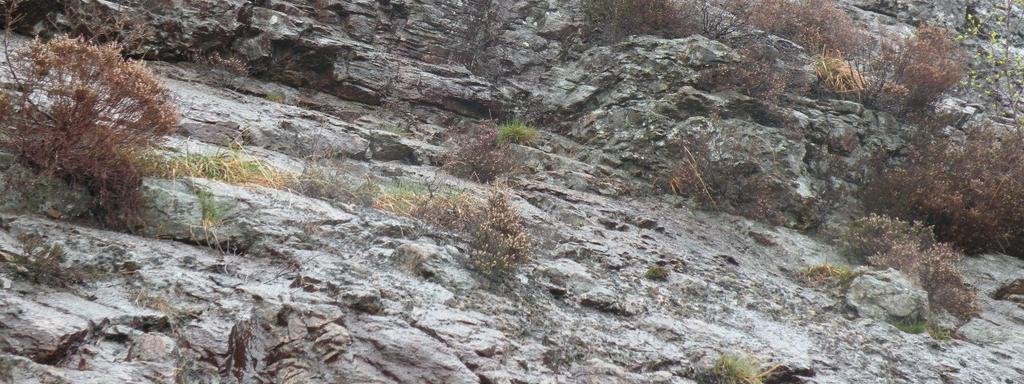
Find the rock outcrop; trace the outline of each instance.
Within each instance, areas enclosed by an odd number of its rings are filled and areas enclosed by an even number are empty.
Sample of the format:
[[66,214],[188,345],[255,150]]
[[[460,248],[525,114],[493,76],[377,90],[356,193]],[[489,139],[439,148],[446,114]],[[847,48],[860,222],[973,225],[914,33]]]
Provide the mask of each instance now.
[[[558,0],[258,0],[88,1],[112,15],[138,14],[156,35],[131,54],[144,58],[174,94],[185,121],[164,149],[181,154],[244,147],[244,153],[293,174],[328,161],[342,181],[406,182],[448,186],[481,197],[490,187],[448,176],[439,164],[454,133],[492,119],[531,118],[544,128],[538,143],[511,149],[528,172],[510,182],[510,195],[536,242],[531,261],[503,281],[492,281],[469,266],[473,245],[464,236],[348,199],[317,198],[295,191],[193,178],[145,180],[145,219],[133,234],[99,229],[89,221],[83,191],[69,190],[57,180],[37,180],[36,189],[0,197],[0,262],[23,254],[25,234],[65,251],[62,267],[87,271],[83,284],[40,285],[18,270],[0,270],[0,382],[135,383],[694,383],[723,355],[750,354],[767,368],[778,366],[777,383],[1024,383],[1024,312],[1017,292],[1004,288],[1024,273],[1022,261],[998,254],[966,259],[966,278],[980,290],[981,315],[959,328],[951,341],[904,333],[884,320],[925,316],[927,296],[893,271],[864,274],[851,282],[847,298],[804,282],[799,272],[813,264],[845,262],[822,236],[853,207],[847,203],[868,172],[864,163],[876,153],[898,153],[906,143],[907,126],[891,115],[845,100],[799,96],[770,112],[761,99],[700,88],[701,75],[739,56],[725,43],[697,36],[673,40],[640,35],[609,46],[587,41],[579,1]],[[756,187],[770,204],[739,200],[732,213],[771,212],[760,220],[699,210],[687,199],[662,192],[659,179],[678,160],[669,143],[697,132],[711,133],[720,166],[741,171],[725,194],[743,196]],[[949,15],[965,11],[965,2],[847,1],[851,12],[874,28],[903,28],[925,21],[957,26]],[[58,1],[26,1],[19,32],[45,35],[67,27]],[[199,59],[215,54],[246,62],[252,75],[238,77]],[[944,101],[966,124],[983,111],[959,99]],[[10,159],[0,157],[8,175],[24,171]],[[806,54],[793,43],[778,40],[779,47]],[[206,217],[211,204],[218,210],[216,221]],[[664,278],[648,278],[653,266]]]

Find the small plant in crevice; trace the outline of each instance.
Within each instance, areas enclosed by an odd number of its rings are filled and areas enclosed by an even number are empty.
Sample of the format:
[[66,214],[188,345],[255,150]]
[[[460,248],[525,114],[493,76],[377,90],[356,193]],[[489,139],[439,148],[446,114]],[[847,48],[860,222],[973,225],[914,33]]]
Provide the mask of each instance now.
[[58,244],[47,244],[42,237],[30,234],[22,234],[17,237],[21,245],[21,253],[17,254],[6,260],[9,268],[16,274],[24,277],[35,283],[56,286],[66,287],[84,281],[86,273],[78,267],[64,265],[66,254],[64,248]]
[[225,213],[223,207],[216,202],[216,198],[210,191],[203,189],[196,189],[195,193],[199,203],[200,212],[202,227],[206,230],[210,230],[222,224],[224,219]]
[[269,101],[277,103],[286,103],[288,99],[286,95],[282,92],[278,91],[269,91],[265,93],[264,98]]
[[497,141],[499,145],[510,144],[508,143],[530,146],[536,143],[539,138],[539,133],[537,129],[530,125],[520,120],[512,120],[499,126],[498,130]]
[[926,333],[932,338],[936,340],[950,340],[953,336],[952,331],[938,326],[932,322],[925,319],[904,319],[902,320],[892,320],[888,322],[901,331],[910,334],[919,334]]
[[765,370],[761,369],[761,364],[756,360],[748,356],[743,356],[731,354],[724,354],[719,357],[711,368],[698,378],[697,382],[701,384],[761,384],[772,377],[780,367],[778,365]]
[[382,125],[377,128],[378,130],[391,133],[400,136],[408,136],[412,134],[408,127],[400,124],[390,124],[386,125]]
[[45,43],[38,41],[15,53],[5,66],[21,94],[5,96],[6,105],[0,109],[8,111],[5,119],[0,120],[0,127],[7,133],[0,137],[0,149],[14,154],[20,164],[38,174],[63,180],[71,185],[85,187],[94,197],[97,214],[111,226],[126,227],[132,222],[141,203],[139,194],[143,173],[137,161],[141,154],[150,152],[162,138],[176,130],[179,117],[170,94],[142,63],[123,59],[119,48],[114,45],[94,45],[79,39],[57,38]]
[[251,69],[246,62],[239,58],[231,56],[226,57],[218,52],[202,54],[197,53],[192,56],[191,61],[213,70],[222,72],[239,77],[248,77],[251,73]]
[[835,284],[843,286],[847,284],[855,278],[857,274],[853,269],[845,265],[819,264],[807,268],[801,274],[806,281],[812,285]]
[[667,281],[670,274],[669,269],[663,266],[655,265],[648,268],[644,275],[648,280],[657,281]]
[[486,125],[481,127],[476,133],[470,133],[454,140],[454,147],[444,156],[442,168],[458,177],[482,183],[489,183],[501,177],[517,173],[521,167],[512,152],[498,142],[498,131],[494,126]]

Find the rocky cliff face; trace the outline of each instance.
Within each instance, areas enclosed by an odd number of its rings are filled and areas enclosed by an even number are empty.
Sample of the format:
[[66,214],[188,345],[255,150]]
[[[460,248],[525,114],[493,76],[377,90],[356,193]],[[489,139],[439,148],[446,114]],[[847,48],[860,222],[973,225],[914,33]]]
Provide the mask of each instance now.
[[[995,291],[1024,274],[1024,262],[998,254],[967,259],[967,280],[980,291],[982,315],[958,327],[956,339],[942,340],[901,331],[884,319],[925,310],[927,297],[893,270],[868,272],[844,288],[809,285],[800,272],[819,263],[845,263],[826,240],[835,224],[849,218],[851,195],[865,176],[864,162],[876,153],[898,153],[905,144],[904,125],[892,116],[843,99],[798,98],[778,112],[747,96],[702,89],[698,79],[717,65],[737,61],[737,52],[726,44],[698,36],[679,39],[636,37],[608,46],[587,40],[580,3],[573,0],[494,1],[490,0],[181,0],[177,1],[95,1],[96,8],[110,14],[142,15],[155,34],[136,49],[175,95],[185,120],[166,150],[181,153],[214,153],[230,142],[243,144],[248,154],[291,173],[327,160],[339,180],[394,180],[451,186],[482,196],[489,187],[448,176],[439,164],[453,133],[492,119],[529,118],[544,128],[538,145],[513,147],[528,172],[512,181],[511,193],[535,240],[533,259],[503,283],[487,280],[468,266],[469,240],[455,233],[343,199],[318,199],[285,189],[233,185],[208,179],[146,180],[143,191],[150,200],[146,227],[132,235],[97,229],[75,218],[83,202],[58,185],[41,185],[39,193],[5,194],[0,222],[0,258],[24,253],[24,239],[39,238],[66,251],[66,265],[87,268],[100,277],[66,287],[40,284],[5,271],[0,277],[0,381],[15,383],[677,383],[710,382],[705,373],[723,353],[753,355],[763,367],[777,366],[773,383],[1024,383],[1024,308]],[[769,194],[766,199],[737,204],[733,213],[770,212],[756,220],[698,210],[686,200],[661,192],[658,179],[672,164],[671,141],[705,129],[719,134],[717,162],[743,170],[730,194],[743,195],[756,180]],[[849,11],[872,28],[905,31],[924,21],[956,27],[966,2],[849,1]],[[68,24],[56,2],[29,1],[18,31],[42,35]],[[959,125],[981,118],[982,108],[951,98],[943,103]],[[245,61],[252,75],[240,77],[203,60],[216,54]],[[203,224],[209,199],[220,208],[216,227]],[[773,45],[801,56],[802,48],[783,40]],[[651,278],[652,267],[668,274]],[[812,79],[812,68],[797,68]]]

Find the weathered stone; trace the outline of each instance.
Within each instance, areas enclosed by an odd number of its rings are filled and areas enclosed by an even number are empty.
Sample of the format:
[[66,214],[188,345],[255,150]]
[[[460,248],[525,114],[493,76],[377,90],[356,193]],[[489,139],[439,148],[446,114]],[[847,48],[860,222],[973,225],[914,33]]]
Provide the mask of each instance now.
[[928,299],[927,292],[916,286],[900,272],[893,269],[888,269],[881,271],[865,272],[851,282],[846,295],[847,304],[854,308],[860,316],[883,320],[914,319],[922,319],[926,317],[928,309]]

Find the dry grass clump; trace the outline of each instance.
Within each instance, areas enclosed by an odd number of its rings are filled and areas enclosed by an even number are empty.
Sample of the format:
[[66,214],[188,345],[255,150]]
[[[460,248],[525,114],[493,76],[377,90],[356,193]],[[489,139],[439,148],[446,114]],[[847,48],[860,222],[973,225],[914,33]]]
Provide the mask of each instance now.
[[153,167],[152,174],[158,177],[173,179],[184,177],[204,178],[222,181],[233,184],[253,184],[276,188],[282,188],[289,184],[293,176],[277,169],[256,158],[246,155],[240,148],[235,148],[228,151],[219,152],[214,154],[186,154],[156,161]]
[[844,285],[853,280],[858,275],[849,266],[843,265],[823,264],[819,264],[810,267],[803,271],[802,275],[807,282],[813,285],[820,285],[834,283]]
[[445,155],[443,168],[455,176],[483,183],[489,183],[501,177],[517,172],[520,167],[519,163],[505,145],[499,142],[499,131],[495,127],[489,125],[481,127],[479,132],[469,134],[455,140],[455,147]]
[[853,98],[859,98],[867,89],[867,82],[862,73],[849,61],[844,58],[841,54],[825,51],[815,62],[815,73],[820,81],[830,90],[844,97]]
[[99,214],[111,224],[124,224],[139,205],[138,188],[141,184],[142,174],[135,159],[152,149],[158,141],[175,130],[179,117],[168,92],[142,63],[123,60],[116,45],[93,45],[79,39],[57,38],[45,43],[38,41],[14,54],[7,66],[21,94],[6,96],[4,108],[10,113],[0,123],[6,134],[0,138],[0,148],[16,155],[19,163],[41,175],[62,179],[71,184],[84,186],[94,195]]
[[968,132],[963,144],[947,140],[921,143],[912,147],[905,161],[897,167],[883,171],[867,183],[862,193],[862,200],[869,210],[904,220],[921,222],[933,226],[938,240],[952,243],[970,253],[987,252],[1001,252],[1024,258],[1024,131],[1007,132],[991,128],[980,128]]
[[957,266],[963,260],[963,254],[948,243],[936,243],[930,229],[918,223],[909,223],[887,217],[874,215],[851,223],[842,240],[843,247],[846,252],[860,257],[867,256],[868,264],[880,268],[892,268],[902,272],[928,292],[929,302],[933,309],[942,309],[962,319],[968,319],[977,314],[979,308],[976,302],[977,292],[966,283]]
[[458,230],[463,227],[463,222],[472,215],[473,206],[481,204],[467,193],[456,191],[433,191],[427,185],[407,182],[399,182],[381,186],[375,185],[364,189],[373,195],[371,204],[374,208],[405,216],[416,218],[437,226]]
[[770,33],[793,40],[811,52],[836,51],[849,55],[862,50],[867,40],[866,34],[838,4],[835,0],[760,0],[755,12],[750,16],[750,23],[754,26]]

